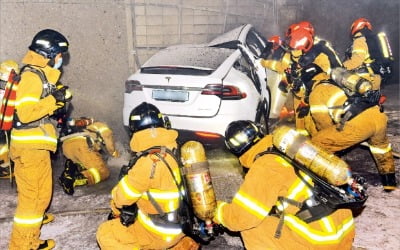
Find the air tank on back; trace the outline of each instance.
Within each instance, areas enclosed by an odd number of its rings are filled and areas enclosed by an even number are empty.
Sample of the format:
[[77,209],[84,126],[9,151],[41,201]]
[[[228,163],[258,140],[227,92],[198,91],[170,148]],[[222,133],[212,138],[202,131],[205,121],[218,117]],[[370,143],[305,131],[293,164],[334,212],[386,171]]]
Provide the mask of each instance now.
[[343,68],[334,68],[331,73],[331,78],[338,84],[350,90],[350,91],[358,93],[363,94],[372,89],[372,83],[369,81],[365,79],[354,73],[352,73]]
[[208,230],[212,230],[212,220],[216,207],[216,201],[215,194],[210,175],[208,162],[206,158],[204,147],[200,142],[194,141],[187,141],[181,148],[181,159],[184,167],[183,170],[186,181],[188,185],[190,195],[195,215],[206,223],[206,227]]
[[273,143],[276,148],[293,160],[303,165],[317,175],[332,185],[338,186],[348,184],[351,177],[351,172],[347,163],[338,157],[331,153],[313,144],[312,143],[309,138],[297,132],[295,129],[288,126],[280,126],[275,129],[272,134],[273,136]]

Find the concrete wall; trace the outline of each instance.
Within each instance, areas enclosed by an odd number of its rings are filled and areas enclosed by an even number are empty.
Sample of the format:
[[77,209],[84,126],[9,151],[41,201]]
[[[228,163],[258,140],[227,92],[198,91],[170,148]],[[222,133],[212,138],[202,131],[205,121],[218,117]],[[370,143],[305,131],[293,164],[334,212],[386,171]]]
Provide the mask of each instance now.
[[349,40],[348,33],[352,19],[362,16],[370,18],[376,28],[388,30],[396,57],[398,58],[399,30],[399,4],[397,0],[353,0],[230,0],[75,0],[0,0],[0,60],[13,59],[20,62],[27,50],[33,36],[42,29],[51,28],[59,31],[67,37],[70,43],[70,63],[64,67],[64,73],[61,80],[73,90],[74,116],[93,116],[108,123],[114,130],[118,141],[126,146],[128,139],[122,125],[122,112],[124,84],[125,79],[132,73],[150,56],[160,49],[173,44],[182,43],[196,43],[205,42],[226,31],[243,23],[251,23],[267,37],[277,34],[283,35],[286,28],[291,23],[306,19],[314,23],[317,34],[331,41],[340,53],[344,51]]

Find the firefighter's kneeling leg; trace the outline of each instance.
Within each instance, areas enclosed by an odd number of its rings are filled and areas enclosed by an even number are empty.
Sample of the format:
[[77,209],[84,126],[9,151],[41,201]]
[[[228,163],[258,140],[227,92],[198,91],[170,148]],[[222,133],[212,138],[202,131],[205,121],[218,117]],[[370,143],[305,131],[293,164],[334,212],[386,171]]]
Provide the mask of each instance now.
[[110,249],[122,249],[120,250],[129,249],[145,248],[151,245],[153,240],[148,235],[147,231],[137,222],[127,227],[121,224],[120,219],[116,217],[116,219],[109,220],[101,224],[98,229],[96,235],[97,241],[101,249],[105,250]]
[[198,243],[191,238],[187,236],[186,236],[182,238],[174,247],[170,248],[172,250],[198,250],[200,246]]

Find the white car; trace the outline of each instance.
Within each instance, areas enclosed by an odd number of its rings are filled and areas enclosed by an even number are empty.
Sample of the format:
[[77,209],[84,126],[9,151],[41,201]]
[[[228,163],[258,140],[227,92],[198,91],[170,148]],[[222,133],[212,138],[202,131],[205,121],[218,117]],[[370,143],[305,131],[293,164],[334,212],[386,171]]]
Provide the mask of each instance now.
[[152,103],[165,115],[169,118],[172,128],[184,131],[196,132],[197,136],[214,137],[223,137],[227,126],[231,122],[237,120],[252,120],[267,129],[270,96],[266,83],[266,70],[261,66],[259,57],[266,44],[266,40],[249,24],[245,24],[217,37],[208,44],[187,44],[168,47],[156,53],[135,73],[128,78],[125,84],[123,115],[124,126],[128,126],[130,111],[143,102]]

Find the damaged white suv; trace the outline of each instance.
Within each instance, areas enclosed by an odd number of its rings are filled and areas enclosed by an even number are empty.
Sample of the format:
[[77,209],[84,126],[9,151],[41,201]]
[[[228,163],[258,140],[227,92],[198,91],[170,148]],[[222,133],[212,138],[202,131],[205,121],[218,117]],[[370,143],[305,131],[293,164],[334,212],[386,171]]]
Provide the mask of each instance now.
[[193,132],[200,136],[210,136],[223,137],[226,128],[229,123],[236,120],[251,120],[263,126],[267,126],[268,113],[270,100],[269,92],[265,81],[266,75],[265,70],[260,64],[258,59],[266,45],[266,40],[248,23],[217,37],[207,44],[190,44],[171,46],[159,51],[143,64],[139,70],[128,78],[125,84],[123,115],[124,126],[128,126],[130,111],[143,102],[153,103],[164,115],[168,116],[173,128]]

